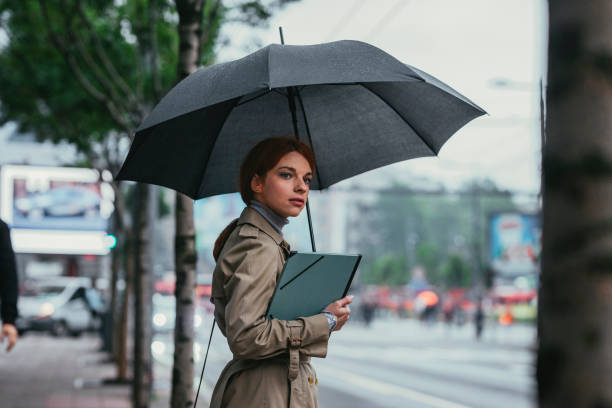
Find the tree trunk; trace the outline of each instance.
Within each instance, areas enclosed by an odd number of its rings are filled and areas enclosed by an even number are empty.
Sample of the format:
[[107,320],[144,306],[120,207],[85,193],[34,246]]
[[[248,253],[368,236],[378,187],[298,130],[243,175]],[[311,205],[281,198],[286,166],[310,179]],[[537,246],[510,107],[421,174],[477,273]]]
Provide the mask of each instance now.
[[125,233],[126,241],[123,247],[125,257],[124,261],[125,275],[125,286],[121,303],[118,334],[118,372],[117,376],[119,381],[127,381],[127,365],[128,343],[127,345],[130,297],[133,292],[134,282],[135,257],[134,248],[134,235]]
[[129,257],[126,261],[127,266],[125,272],[125,286],[121,303],[117,342],[117,354],[118,358],[117,375],[119,381],[127,381],[127,341],[128,329],[129,309],[130,295],[133,291],[134,261],[132,257],[130,256],[132,251],[128,251],[127,253]]
[[[117,284],[119,276],[121,257],[117,247],[116,247],[111,250],[111,277],[110,288],[111,292],[109,310],[111,325],[112,340],[111,353],[114,361],[118,364],[118,346],[117,337],[118,332],[116,329],[120,325],[118,317],[118,307]],[[113,217],[113,229],[112,227],[113,235],[117,238],[119,235],[117,225],[116,217]]]
[[[174,358],[172,376],[171,408],[185,408],[193,405],[193,386],[194,370],[193,357],[194,325],[193,327],[196,275],[196,268],[197,254],[195,248],[195,232],[193,214],[193,201],[188,197],[180,193],[176,193],[176,204],[175,208],[176,226],[175,234],[176,314],[174,337]],[[182,79],[197,69],[200,56],[200,45],[202,31],[203,1],[186,1],[176,0],[177,9],[179,13],[178,31],[179,35],[179,54],[177,72],[177,80]]]
[[125,245],[124,239],[125,235],[124,227],[120,221],[124,216],[119,214],[120,210],[116,205],[113,217],[113,223],[112,232],[116,239],[115,247],[111,251],[111,283],[110,281],[111,297],[109,311],[111,317],[112,337],[112,355],[115,362],[119,364],[119,329],[121,324],[119,311],[120,299],[118,295],[117,285],[121,273],[121,262],[125,257],[124,247]]
[[174,334],[174,357],[172,377],[172,384],[171,407],[175,408],[193,406],[193,389],[194,367],[193,363],[194,319],[195,298],[194,291],[196,282],[195,265],[197,257],[195,248],[193,210],[193,201],[188,197],[180,193],[176,193],[176,226],[175,249],[176,285],[175,293],[176,299],[176,316]]
[[537,372],[539,402],[541,407],[612,407],[612,232],[612,2],[605,0],[582,2],[560,0],[549,3],[550,12],[546,142],[543,151],[543,235],[542,270],[539,303],[539,346]]
[[[133,258],[128,255],[130,245],[127,241],[125,203],[120,183],[119,181],[114,185],[115,197],[115,209],[112,219],[112,232],[116,239],[116,246],[111,252],[111,298],[109,308],[111,318],[112,336],[112,357],[116,364],[117,372],[116,381],[123,382],[127,381],[127,324],[128,312],[127,301],[129,297],[128,294],[131,289],[131,284],[128,283],[127,268],[127,263]],[[119,279],[123,275],[125,284],[122,298],[117,288]]]
[[136,187],[136,201],[134,221],[135,241],[134,296],[135,309],[134,316],[134,365],[132,395],[134,408],[145,408],[149,406],[152,388],[152,357],[151,352],[152,330],[152,297],[153,283],[151,267],[151,253],[150,244],[151,218],[150,209],[151,189],[149,185],[138,183]]

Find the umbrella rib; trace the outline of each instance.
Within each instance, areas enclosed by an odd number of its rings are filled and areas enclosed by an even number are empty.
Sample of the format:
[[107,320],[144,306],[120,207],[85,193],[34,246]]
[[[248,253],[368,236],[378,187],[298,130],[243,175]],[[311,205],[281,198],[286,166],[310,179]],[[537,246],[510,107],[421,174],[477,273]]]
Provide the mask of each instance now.
[[261,93],[256,95],[251,98],[247,99],[236,104],[236,107],[242,105],[260,98],[266,95],[272,91],[268,90],[265,90]]
[[200,184],[197,190],[197,193],[194,199],[199,199],[203,189],[203,182],[211,156],[213,152],[220,135],[222,132],[224,126],[227,119],[231,114],[233,110],[237,105],[239,98],[236,98],[236,101],[231,109],[228,109],[228,112],[220,126],[218,132],[216,132],[215,138],[213,143],[208,154],[208,156],[204,162],[206,164],[203,168],[200,177]]
[[[306,114],[302,98],[300,92],[296,89],[297,97],[301,108],[305,126],[306,130],[309,140],[311,148],[314,154],[315,149],[313,143]],[[319,189],[323,189],[320,173],[320,169],[317,165],[315,159],[315,166],[317,170],[315,173],[318,181]]]
[[390,104],[382,97],[377,93],[365,85],[365,83],[357,83],[376,96],[391,109],[410,127],[426,146],[429,150],[430,149],[434,156],[438,156],[434,146],[423,137],[419,133],[401,114],[395,107]]
[[270,91],[277,93],[277,94],[282,96],[286,98],[288,98],[288,94],[284,93],[281,89],[286,89],[284,88],[274,88]]

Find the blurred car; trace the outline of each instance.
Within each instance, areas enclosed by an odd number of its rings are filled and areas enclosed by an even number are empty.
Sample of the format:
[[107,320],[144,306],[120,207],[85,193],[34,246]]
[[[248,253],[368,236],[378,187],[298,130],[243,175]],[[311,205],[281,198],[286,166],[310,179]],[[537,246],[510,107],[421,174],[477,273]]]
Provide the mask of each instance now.
[[15,200],[15,207],[20,214],[24,217],[40,218],[44,216],[95,216],[99,211],[101,198],[99,194],[87,188],[75,186],[53,188],[45,192],[33,193],[25,197],[22,197]]
[[[158,332],[174,330],[176,315],[175,296],[159,293],[155,293],[153,296],[153,329]],[[197,330],[202,324],[202,310],[196,301],[194,315],[194,326]]]
[[99,329],[101,316],[105,309],[103,301],[98,291],[92,288],[89,279],[81,278],[58,277],[41,280],[27,282],[18,300],[19,316],[16,321],[16,326],[20,333],[31,331],[38,331],[49,332],[56,336],[63,336],[68,335],[77,336],[86,331]]

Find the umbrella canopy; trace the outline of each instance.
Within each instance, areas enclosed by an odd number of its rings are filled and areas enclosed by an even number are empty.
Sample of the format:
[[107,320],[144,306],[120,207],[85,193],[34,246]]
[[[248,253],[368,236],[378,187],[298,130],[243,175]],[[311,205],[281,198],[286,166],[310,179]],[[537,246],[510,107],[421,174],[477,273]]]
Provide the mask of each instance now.
[[[318,163],[311,189],[322,189],[344,179],[382,166],[412,158],[435,155],[452,134],[472,119],[486,112],[446,85],[429,75],[398,60],[374,46],[359,41],[339,41],[330,43],[302,46],[272,44],[241,59],[200,69],[176,85],[158,104],[138,129],[129,153],[117,178],[157,184],[177,190],[195,199],[238,191],[239,166],[248,151],[258,142],[269,137],[300,135],[300,139],[312,148]],[[291,104],[298,106],[293,116],[289,108]]]

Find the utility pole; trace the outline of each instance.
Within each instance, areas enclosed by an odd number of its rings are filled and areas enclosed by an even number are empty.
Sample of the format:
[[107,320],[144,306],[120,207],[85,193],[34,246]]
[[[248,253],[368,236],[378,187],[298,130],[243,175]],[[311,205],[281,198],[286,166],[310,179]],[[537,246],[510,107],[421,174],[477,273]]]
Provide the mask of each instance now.
[[483,284],[483,275],[481,269],[481,247],[480,243],[481,233],[481,213],[480,198],[481,188],[474,182],[471,189],[471,214],[472,236],[472,267],[473,271],[472,278],[474,280],[473,284],[478,288],[478,291],[482,290]]

